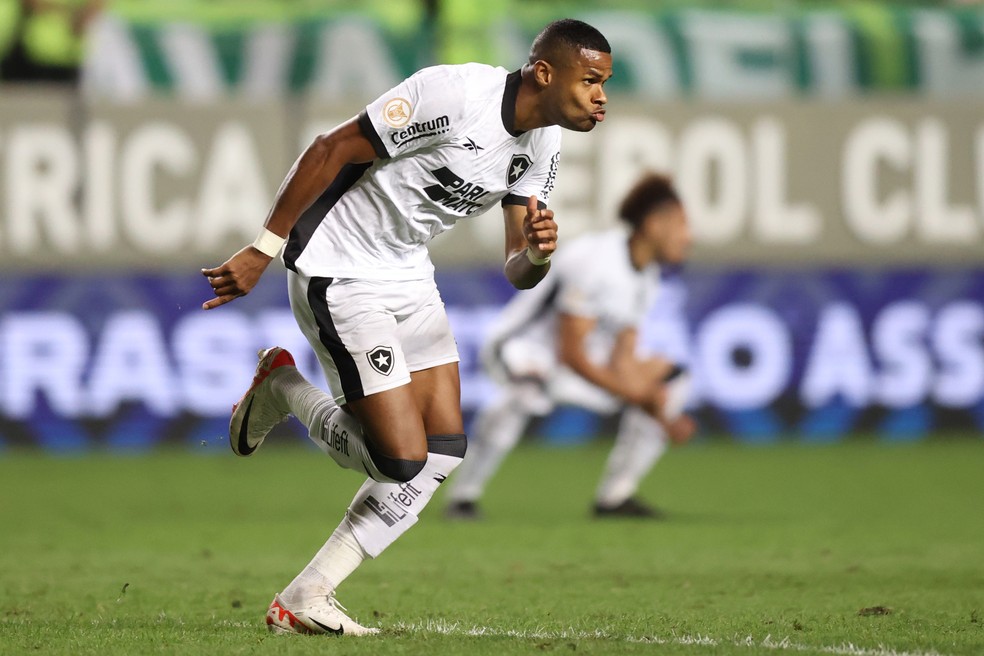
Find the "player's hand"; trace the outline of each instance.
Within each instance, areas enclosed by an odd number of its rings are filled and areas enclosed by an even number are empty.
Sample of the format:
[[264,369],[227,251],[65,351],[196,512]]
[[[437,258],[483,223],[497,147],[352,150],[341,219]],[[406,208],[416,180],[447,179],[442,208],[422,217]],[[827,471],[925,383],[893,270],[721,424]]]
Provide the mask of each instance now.
[[635,375],[644,379],[660,383],[664,382],[667,375],[669,375],[673,368],[673,362],[660,356],[656,355],[643,358],[636,361],[636,368]]
[[549,209],[538,210],[538,203],[536,195],[531,195],[527,203],[523,226],[523,233],[533,256],[541,259],[549,257],[556,249],[558,227],[554,220],[554,212]]
[[663,396],[658,382],[653,379],[636,375],[624,370],[618,377],[617,386],[610,391],[622,399],[625,403],[639,407],[649,414],[656,415],[654,410],[661,405]]
[[685,444],[693,437],[696,432],[697,426],[696,421],[688,415],[684,414],[677,417],[673,420],[665,423],[664,426],[668,438],[672,444],[677,446]]
[[616,368],[621,389],[616,392],[629,404],[638,406],[651,415],[658,418],[659,412],[665,400],[665,392],[663,381],[671,366],[668,362],[659,358],[654,357],[641,360],[633,359],[623,362]]
[[272,259],[250,245],[240,250],[222,265],[211,269],[204,268],[200,271],[207,278],[216,298],[211,299],[203,303],[202,308],[208,310],[222,305],[247,294],[251,291]]

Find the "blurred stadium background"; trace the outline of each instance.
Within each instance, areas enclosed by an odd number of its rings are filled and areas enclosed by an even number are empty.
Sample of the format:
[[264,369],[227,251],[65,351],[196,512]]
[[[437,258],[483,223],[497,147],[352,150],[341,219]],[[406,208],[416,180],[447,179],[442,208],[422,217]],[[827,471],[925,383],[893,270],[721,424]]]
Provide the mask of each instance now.
[[[5,81],[0,90],[0,448],[34,447],[61,452],[152,449],[164,444],[224,449],[229,408],[251,376],[257,348],[274,342],[307,353],[287,305],[283,278],[273,268],[251,296],[207,315],[198,308],[210,291],[198,268],[216,265],[255,236],[283,174],[311,136],[345,119],[404,76],[427,64],[478,60],[516,69],[523,61],[530,39],[546,21],[569,14],[599,26],[614,46],[609,120],[588,135],[567,134],[553,202],[564,237],[611,222],[614,203],[639,171],[649,167],[673,173],[688,206],[698,241],[691,264],[667,275],[665,301],[647,324],[645,343],[690,365],[698,382],[692,405],[707,440],[836,442],[860,434],[884,441],[924,440],[984,430],[984,7],[974,3],[738,1],[734,2],[382,0],[114,0],[89,23],[84,48],[75,53],[66,24],[55,15],[30,26],[40,52],[80,71],[79,82]],[[512,291],[501,275],[501,220],[487,216],[460,224],[431,248],[462,355],[463,405],[471,413],[491,391],[474,358],[488,321]],[[563,409],[545,420],[536,433],[556,442],[578,441],[604,431],[602,418]],[[16,0],[0,4],[0,49],[8,51],[22,28]],[[320,381],[312,356],[301,367]]]

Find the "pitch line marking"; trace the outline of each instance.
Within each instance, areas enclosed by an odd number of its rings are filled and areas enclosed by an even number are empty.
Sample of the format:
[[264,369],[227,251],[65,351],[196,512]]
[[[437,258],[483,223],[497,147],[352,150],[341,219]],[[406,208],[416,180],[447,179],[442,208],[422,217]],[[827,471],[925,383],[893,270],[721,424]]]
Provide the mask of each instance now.
[[438,621],[429,621],[425,623],[399,623],[387,628],[398,631],[439,633],[444,635],[509,637],[524,639],[601,639],[643,644],[716,646],[724,645],[781,651],[811,651],[838,656],[946,656],[936,651],[903,651],[881,645],[875,648],[863,647],[848,643],[837,646],[815,646],[791,641],[788,637],[777,639],[769,635],[759,640],[751,636],[722,639],[701,635],[673,635],[669,637],[651,636],[617,636],[600,629],[595,631],[581,631],[570,629],[559,631],[536,630],[526,631],[479,626],[465,627],[458,624]]

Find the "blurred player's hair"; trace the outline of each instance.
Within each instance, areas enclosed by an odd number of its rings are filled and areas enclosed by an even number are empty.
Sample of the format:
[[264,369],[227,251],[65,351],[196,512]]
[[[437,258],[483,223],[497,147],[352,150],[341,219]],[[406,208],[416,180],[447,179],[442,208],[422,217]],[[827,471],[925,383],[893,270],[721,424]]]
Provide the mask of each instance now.
[[561,19],[551,23],[544,27],[532,43],[529,56],[529,63],[532,64],[538,60],[543,60],[554,63],[571,51],[577,52],[584,49],[607,53],[612,53],[608,40],[597,29],[586,23],[575,19]]
[[634,228],[638,227],[646,216],[665,205],[679,205],[681,202],[671,179],[667,176],[655,173],[647,173],[636,182],[623,199],[620,206],[618,216]]

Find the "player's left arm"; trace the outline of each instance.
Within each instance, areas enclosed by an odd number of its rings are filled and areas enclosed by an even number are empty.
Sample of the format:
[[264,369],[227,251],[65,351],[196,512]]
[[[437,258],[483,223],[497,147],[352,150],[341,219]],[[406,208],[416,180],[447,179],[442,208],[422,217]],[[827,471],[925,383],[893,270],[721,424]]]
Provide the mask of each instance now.
[[611,365],[614,370],[625,372],[630,368],[636,359],[636,351],[638,339],[638,333],[636,329],[632,328],[625,328],[616,335],[610,358]]
[[517,289],[527,289],[535,286],[545,277],[550,268],[549,259],[557,248],[558,226],[554,219],[554,212],[547,207],[555,182],[560,160],[560,128],[554,128],[539,135],[536,146],[531,154],[532,163],[529,169],[503,199],[502,204],[505,222],[505,253],[506,261],[504,271],[507,278]]
[[535,195],[530,195],[525,206],[509,204],[503,205],[505,228],[505,260],[504,273],[511,284],[518,289],[528,289],[533,287],[543,279],[550,267],[549,258],[556,249],[558,229],[554,217],[553,211],[540,204]]
[[638,350],[638,329],[634,327],[627,327],[619,331],[615,339],[610,358],[610,363],[613,370],[629,375],[639,376],[661,382],[673,370],[673,363],[666,359],[658,356],[640,357]]
[[683,444],[690,440],[696,431],[696,423],[693,418],[682,412],[682,407],[689,390],[689,376],[669,360],[659,356],[640,358],[637,351],[638,333],[637,328],[625,328],[617,335],[610,359],[611,368],[622,376],[635,376],[644,380],[652,380],[651,394],[638,406],[662,424],[670,441],[674,444]]

